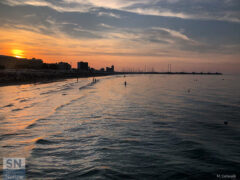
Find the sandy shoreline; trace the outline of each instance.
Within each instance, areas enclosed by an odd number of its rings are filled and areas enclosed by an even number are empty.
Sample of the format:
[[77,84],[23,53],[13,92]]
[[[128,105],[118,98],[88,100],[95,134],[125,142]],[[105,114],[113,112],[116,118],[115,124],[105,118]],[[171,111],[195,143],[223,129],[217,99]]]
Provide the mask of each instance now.
[[86,72],[80,71],[75,71],[67,70],[69,71],[57,70],[44,70],[22,69],[18,70],[14,69],[8,69],[6,70],[0,70],[0,86],[17,85],[26,84],[43,83],[47,83],[55,81],[60,81],[65,79],[74,78],[82,78],[95,77],[113,75],[135,74],[153,74],[172,75],[222,75],[222,73],[216,73],[188,72],[96,72],[84,71]]
[[84,78],[101,76],[112,75],[115,73],[100,73],[80,72],[65,71],[39,70],[1,70],[0,73],[0,86],[18,85],[25,84],[45,83],[47,83],[55,81],[60,81],[65,79],[74,78]]

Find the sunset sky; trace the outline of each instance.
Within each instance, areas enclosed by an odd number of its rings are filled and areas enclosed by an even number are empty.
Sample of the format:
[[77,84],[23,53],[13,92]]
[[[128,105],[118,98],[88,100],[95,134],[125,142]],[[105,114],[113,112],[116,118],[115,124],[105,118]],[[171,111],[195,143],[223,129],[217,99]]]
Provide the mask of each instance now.
[[91,67],[100,68],[114,64],[117,70],[132,68],[136,70],[142,70],[146,66],[150,71],[153,67],[155,71],[167,71],[168,64],[172,64],[172,71],[210,71],[214,72],[218,71],[226,73],[240,73],[240,0],[1,0],[0,5],[0,54],[21,57],[31,58],[33,57],[42,59],[46,62],[53,62],[66,61],[76,68],[76,62],[81,60],[88,61]]

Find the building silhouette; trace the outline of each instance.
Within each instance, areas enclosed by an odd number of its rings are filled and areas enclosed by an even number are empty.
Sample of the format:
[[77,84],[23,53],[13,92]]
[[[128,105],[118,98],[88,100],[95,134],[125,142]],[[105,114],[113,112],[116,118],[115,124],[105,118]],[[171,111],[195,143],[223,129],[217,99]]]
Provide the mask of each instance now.
[[86,62],[80,61],[82,62],[78,62],[78,70],[83,71],[88,71],[88,62]]
[[58,69],[61,70],[71,70],[71,65],[69,63],[63,62],[61,62],[57,64]]
[[0,55],[0,69],[41,69],[43,66],[43,61],[40,59],[36,59],[34,58],[30,59],[22,58],[20,59],[15,57],[9,56]]
[[112,67],[106,67],[106,72],[114,72],[114,65],[110,66]]
[[31,58],[33,59],[20,58],[20,59],[15,57],[9,56],[0,55],[0,69],[37,69],[41,70],[40,69],[65,70],[71,70],[71,66],[70,64],[66,62],[52,63],[44,63],[41,59]]

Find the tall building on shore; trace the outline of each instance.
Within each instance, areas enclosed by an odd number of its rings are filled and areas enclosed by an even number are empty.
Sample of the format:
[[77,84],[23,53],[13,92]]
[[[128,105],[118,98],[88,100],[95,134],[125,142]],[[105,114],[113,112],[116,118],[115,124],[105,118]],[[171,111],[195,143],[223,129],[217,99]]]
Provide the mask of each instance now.
[[106,71],[109,72],[114,72],[114,65],[110,66],[112,67],[106,67]]
[[57,63],[57,66],[59,70],[71,70],[71,65],[65,62],[59,62],[61,63]]
[[84,71],[88,71],[88,62],[86,62],[80,61],[82,62],[78,62],[78,70]]

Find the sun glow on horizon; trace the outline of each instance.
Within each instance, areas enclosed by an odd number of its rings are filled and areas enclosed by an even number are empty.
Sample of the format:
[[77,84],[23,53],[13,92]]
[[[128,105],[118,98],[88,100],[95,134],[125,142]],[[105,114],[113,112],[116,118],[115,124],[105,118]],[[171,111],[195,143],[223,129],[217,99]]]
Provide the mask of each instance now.
[[11,51],[13,56],[17,58],[24,58],[24,51],[22,51],[24,50],[14,49]]

